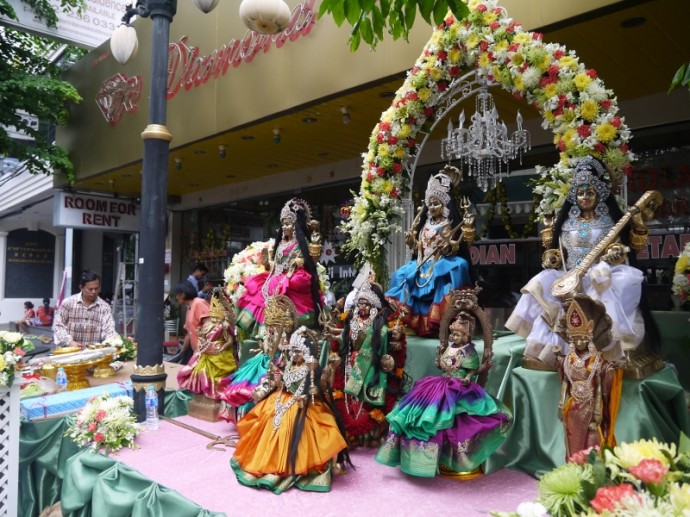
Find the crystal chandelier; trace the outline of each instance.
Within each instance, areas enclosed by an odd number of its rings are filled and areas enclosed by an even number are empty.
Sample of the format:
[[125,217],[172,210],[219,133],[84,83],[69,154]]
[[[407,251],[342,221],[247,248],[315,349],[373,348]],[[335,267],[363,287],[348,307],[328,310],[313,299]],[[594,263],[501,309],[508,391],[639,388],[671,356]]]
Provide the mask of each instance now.
[[494,188],[503,175],[509,173],[509,161],[522,156],[523,151],[531,149],[530,132],[522,128],[522,117],[519,110],[516,117],[517,129],[509,138],[507,128],[504,122],[499,120],[493,97],[489,92],[486,79],[482,78],[479,92],[475,100],[476,112],[471,116],[469,128],[464,127],[465,117],[464,109],[459,118],[459,126],[454,129],[451,121],[449,121],[447,138],[442,140],[442,159],[459,159],[469,176],[475,177],[479,187],[485,192],[490,188]]

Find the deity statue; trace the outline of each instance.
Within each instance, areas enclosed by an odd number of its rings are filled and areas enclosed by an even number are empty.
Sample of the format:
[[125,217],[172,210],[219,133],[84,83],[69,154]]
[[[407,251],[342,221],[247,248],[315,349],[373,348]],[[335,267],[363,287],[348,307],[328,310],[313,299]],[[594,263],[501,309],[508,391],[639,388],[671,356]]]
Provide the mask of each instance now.
[[231,464],[239,483],[248,486],[268,489],[278,494],[294,486],[302,490],[322,492],[330,490],[332,474],[342,472],[344,465],[351,465],[348,455],[344,429],[336,409],[327,394],[329,388],[322,380],[318,358],[320,354],[313,332],[302,326],[293,333],[288,344],[280,344],[278,359],[271,364],[269,374],[253,392],[258,404],[236,425],[240,438]]
[[[474,217],[469,210],[469,202],[463,204],[465,218],[461,220],[453,195],[453,187],[459,183],[462,174],[456,167],[447,166],[440,172],[430,177],[426,190],[424,204],[420,209],[410,229],[406,233],[406,243],[413,253],[413,258],[393,273],[386,296],[394,300],[399,307],[405,324],[419,336],[433,335],[437,333],[443,310],[443,299],[450,291],[470,284],[469,255],[465,241],[470,243],[474,238]],[[461,237],[457,236],[458,231],[462,231]]]
[[255,337],[261,333],[264,325],[264,313],[267,301],[273,296],[285,295],[295,304],[300,323],[315,329],[318,325],[318,319],[323,303],[315,260],[321,255],[320,235],[317,230],[319,223],[311,220],[311,212],[307,203],[294,197],[284,205],[280,212],[281,234],[276,246],[273,261],[267,263],[267,270],[245,280],[245,290],[238,300],[237,305],[240,310],[236,325],[249,336]]
[[[452,291],[450,297],[452,305],[447,308],[441,323],[440,343],[437,349],[436,363],[442,374],[420,378],[387,417],[390,424],[389,434],[376,455],[377,462],[390,466],[400,466],[404,473],[422,477],[433,477],[440,473],[449,475],[474,471],[501,445],[512,423],[512,415],[504,405],[486,392],[477,380],[484,381],[491,365],[493,336],[486,316],[478,305],[477,295],[481,288]],[[472,340],[478,320],[481,324],[484,341],[484,353],[481,362]]]
[[564,424],[566,448],[566,460],[577,452],[592,447],[615,446],[614,428],[621,396],[623,370],[618,368],[618,363],[606,360],[600,352],[609,344],[611,337],[611,321],[603,304],[581,294],[577,294],[570,302],[566,314],[566,323],[569,351],[566,356],[558,356],[558,368],[562,381],[562,389],[558,409],[558,417]]
[[242,365],[231,375],[225,378],[219,383],[220,397],[224,404],[219,416],[225,420],[236,423],[254,406],[253,393],[255,388],[259,386],[269,370],[269,366],[276,357],[279,348],[287,344],[294,329],[298,316],[294,303],[286,295],[278,295],[269,298],[264,314],[264,334],[258,337],[260,348],[254,356],[244,361]]
[[[616,360],[639,346],[646,332],[651,335],[656,328],[649,312],[641,301],[643,272],[625,263],[630,249],[639,250],[646,246],[648,232],[645,221],[652,218],[654,208],[660,204],[661,196],[655,192],[648,192],[624,214],[614,197],[619,178],[594,157],[586,156],[577,163],[567,198],[552,229],[547,227],[542,235],[546,248],[542,265],[545,269],[530,280],[522,289],[523,295],[505,325],[509,329],[526,338],[526,348],[522,366],[539,369],[555,369],[554,346],[565,355],[570,351],[559,322],[563,320],[562,300],[571,296],[575,292],[581,292],[603,303],[613,323],[613,339],[602,352],[609,359]],[[628,237],[621,233],[626,223],[632,223]]]
[[212,292],[209,316],[203,320],[202,324],[198,331],[198,347],[189,362],[179,370],[177,377],[179,387],[197,394],[202,394],[214,400],[220,400],[220,393],[218,386],[220,380],[233,373],[237,367],[235,346],[235,315],[231,300],[223,288],[217,288]]
[[388,428],[385,416],[393,407],[402,388],[406,352],[405,335],[402,329],[389,330],[389,320],[391,309],[380,287],[366,280],[360,284],[353,297],[354,305],[346,314],[343,329],[329,329],[333,338],[328,364],[324,369],[324,375],[332,376],[335,404],[343,418],[348,439],[351,445],[366,445],[378,447]]

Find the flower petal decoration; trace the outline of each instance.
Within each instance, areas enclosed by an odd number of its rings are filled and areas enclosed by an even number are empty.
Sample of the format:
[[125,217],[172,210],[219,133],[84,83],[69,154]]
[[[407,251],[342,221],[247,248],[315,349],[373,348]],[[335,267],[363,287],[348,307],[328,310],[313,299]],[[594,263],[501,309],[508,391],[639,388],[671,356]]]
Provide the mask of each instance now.
[[536,209],[538,218],[558,210],[564,201],[561,183],[567,182],[578,161],[587,154],[602,159],[616,174],[632,172],[630,163],[634,157],[628,147],[630,132],[618,111],[617,101],[611,90],[607,89],[595,70],[586,68],[574,52],[557,43],[545,43],[540,33],[526,31],[506,13],[496,0],[468,0],[469,14],[464,20],[457,20],[449,13],[444,23],[436,27],[429,41],[370,136],[368,151],[364,156],[359,193],[356,197],[348,219],[343,222],[341,229],[349,235],[344,250],[356,253],[358,266],[370,261],[379,278],[384,278],[386,249],[393,233],[401,230],[403,210],[401,196],[409,192],[410,177],[404,170],[418,152],[417,134],[430,131],[445,95],[464,72],[480,67],[491,84],[497,85],[537,109],[543,118],[542,127],[554,132],[554,143],[561,154],[559,162],[541,173],[539,184],[546,185],[556,178],[556,185],[546,202],[540,203]]

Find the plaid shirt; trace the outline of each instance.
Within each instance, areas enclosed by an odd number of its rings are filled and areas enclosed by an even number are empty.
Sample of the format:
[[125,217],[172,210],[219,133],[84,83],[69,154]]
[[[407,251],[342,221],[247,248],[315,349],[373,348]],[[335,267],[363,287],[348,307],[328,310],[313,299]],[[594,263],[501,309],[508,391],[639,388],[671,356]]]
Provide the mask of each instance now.
[[95,303],[87,308],[82,301],[82,294],[78,293],[65,299],[55,315],[53,329],[55,343],[59,346],[65,346],[74,341],[84,344],[100,343],[110,337],[118,337],[110,307],[104,300],[97,298]]

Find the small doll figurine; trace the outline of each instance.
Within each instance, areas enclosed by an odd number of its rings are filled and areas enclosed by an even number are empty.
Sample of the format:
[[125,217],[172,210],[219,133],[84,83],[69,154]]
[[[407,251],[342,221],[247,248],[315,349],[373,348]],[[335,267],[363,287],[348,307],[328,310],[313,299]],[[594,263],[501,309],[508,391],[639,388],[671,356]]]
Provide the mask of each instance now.
[[566,460],[579,451],[593,447],[600,448],[604,445],[615,446],[614,427],[621,395],[622,381],[622,371],[616,362],[607,361],[600,352],[611,340],[611,320],[602,304],[593,300],[585,295],[577,294],[569,304],[566,315],[567,339],[570,345],[568,355],[558,357],[558,368],[562,381],[562,389],[558,411],[559,419],[564,423],[566,446]]
[[178,373],[178,384],[181,389],[187,389],[195,393],[204,395],[218,401],[221,397],[218,383],[237,369],[234,328],[235,316],[231,301],[224,288],[217,288],[212,292],[209,316],[204,319],[198,331],[198,348],[186,366],[182,367]]

